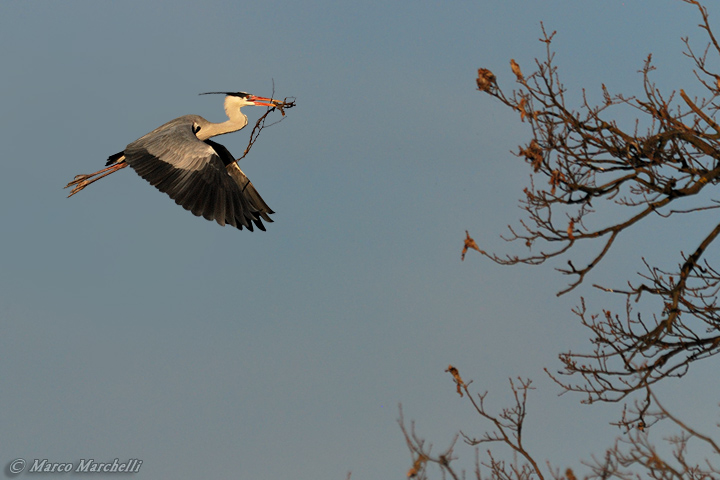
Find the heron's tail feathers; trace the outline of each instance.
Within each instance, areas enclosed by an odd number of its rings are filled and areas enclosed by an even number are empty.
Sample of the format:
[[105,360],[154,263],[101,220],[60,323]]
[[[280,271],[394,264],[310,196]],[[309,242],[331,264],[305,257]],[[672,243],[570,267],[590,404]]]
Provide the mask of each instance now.
[[123,157],[124,153],[125,152],[119,152],[115,154],[110,156],[106,162],[106,166],[109,166],[113,164],[118,162],[119,159]]

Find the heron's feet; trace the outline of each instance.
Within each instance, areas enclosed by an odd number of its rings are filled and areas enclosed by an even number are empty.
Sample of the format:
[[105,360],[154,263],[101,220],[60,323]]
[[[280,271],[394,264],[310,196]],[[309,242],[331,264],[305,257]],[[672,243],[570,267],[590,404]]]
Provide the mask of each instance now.
[[89,185],[102,178],[114,172],[127,166],[126,162],[122,161],[92,174],[84,174],[75,176],[74,180],[68,183],[64,188],[74,187],[69,195],[68,198],[79,192]]
[[74,186],[71,192],[68,196],[68,198],[79,192],[92,182],[90,182],[87,180],[93,176],[91,175],[77,175],[74,180],[67,184],[64,188],[68,188]]

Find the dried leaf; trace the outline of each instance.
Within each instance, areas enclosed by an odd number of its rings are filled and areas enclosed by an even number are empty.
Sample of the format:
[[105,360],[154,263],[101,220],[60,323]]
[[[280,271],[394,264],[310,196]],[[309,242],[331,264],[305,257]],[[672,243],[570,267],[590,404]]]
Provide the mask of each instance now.
[[602,90],[605,103],[608,106],[612,104],[612,99],[605,85],[606,84],[602,84]]
[[574,219],[571,219],[569,224],[567,228],[567,233],[568,237],[570,240],[574,240],[575,239],[574,232],[573,234],[575,221]]
[[466,238],[464,242],[464,246],[461,255],[461,261],[464,261],[465,256],[469,248],[470,249],[471,248],[481,253],[483,252],[479,249],[479,248],[474,240],[469,235],[468,231],[466,229]]
[[491,91],[496,84],[496,77],[489,69],[480,68],[478,71],[478,76],[476,80],[477,85],[479,90],[487,92]]
[[510,62],[512,71],[516,76],[519,82],[523,82],[525,80],[524,79],[523,75],[519,66],[513,58]]
[[533,167],[535,172],[539,171],[542,165],[543,159],[543,150],[534,138],[526,149],[520,148],[519,155],[523,155],[526,159],[526,160],[530,162]]
[[555,195],[556,191],[556,187],[565,181],[565,177],[563,173],[558,170],[552,170],[551,177],[549,182],[552,187],[551,190],[551,195]]
[[427,461],[427,457],[421,454],[415,461],[413,465],[407,474],[407,478],[413,478],[417,476],[424,466]]
[[527,114],[525,107],[526,107],[526,99],[527,98],[523,97],[520,102],[516,107],[516,108],[520,113],[521,117],[521,121],[524,122],[524,119]]
[[457,387],[457,393],[462,397],[464,396],[462,390],[465,384],[461,377],[460,377],[458,369],[451,365],[449,365],[445,372],[450,372],[453,377]]

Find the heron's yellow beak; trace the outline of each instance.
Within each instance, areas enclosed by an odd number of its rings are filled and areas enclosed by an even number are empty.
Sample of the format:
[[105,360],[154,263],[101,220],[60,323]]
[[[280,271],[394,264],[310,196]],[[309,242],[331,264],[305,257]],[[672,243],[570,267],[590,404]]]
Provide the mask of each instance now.
[[270,98],[252,95],[248,95],[248,100],[252,102],[256,105],[266,106],[271,107],[275,107],[284,103],[282,101]]

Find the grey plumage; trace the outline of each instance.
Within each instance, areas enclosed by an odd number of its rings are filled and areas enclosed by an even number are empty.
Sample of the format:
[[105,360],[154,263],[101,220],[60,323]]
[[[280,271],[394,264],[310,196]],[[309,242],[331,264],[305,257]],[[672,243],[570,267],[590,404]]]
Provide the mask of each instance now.
[[262,220],[273,222],[269,215],[274,213],[267,205],[225,147],[209,140],[201,141],[193,131],[209,122],[197,115],[187,115],[171,121],[128,145],[124,151],[124,160],[143,178],[159,190],[169,195],[176,203],[194,214],[216,222],[221,225],[228,224],[240,229],[244,227],[253,232],[253,224],[261,230],[265,230]]
[[246,228],[252,232],[255,227],[265,231],[264,221],[273,222],[269,215],[274,213],[265,202],[227,149],[209,138],[243,129],[248,123],[247,117],[239,110],[244,106],[258,105],[283,108],[293,106],[270,98],[254,96],[244,92],[226,93],[224,108],[229,120],[221,123],[212,123],[197,115],[186,115],[170,121],[128,145],[125,150],[109,157],[104,169],[89,175],[79,175],[64,188],[74,187],[69,196],[76,194],[90,184],[129,165],[143,178],[158,189],[171,197],[176,203],[192,213],[223,225],[231,225],[239,229]]

